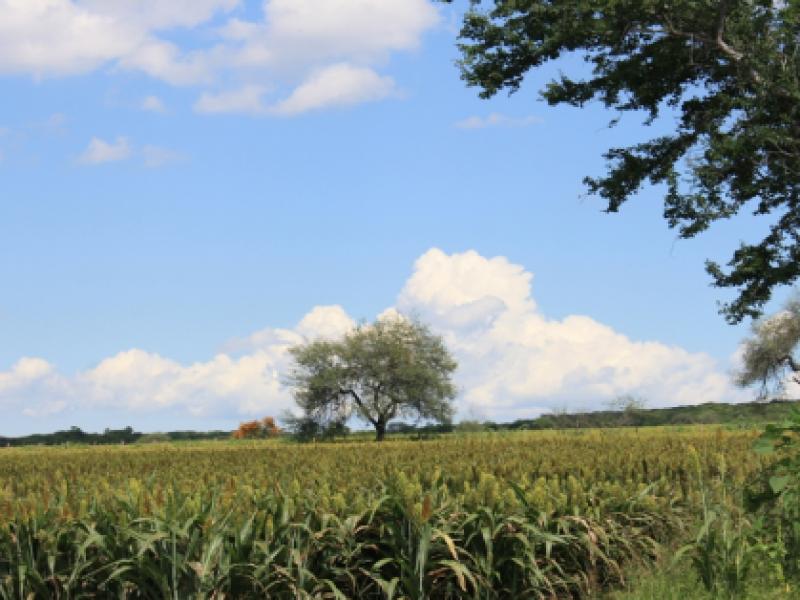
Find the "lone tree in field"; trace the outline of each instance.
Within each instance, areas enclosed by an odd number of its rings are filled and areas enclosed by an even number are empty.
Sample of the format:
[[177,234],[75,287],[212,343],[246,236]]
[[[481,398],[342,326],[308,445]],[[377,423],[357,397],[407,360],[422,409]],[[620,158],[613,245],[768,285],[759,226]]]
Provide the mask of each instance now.
[[551,105],[583,106],[595,101],[616,112],[613,125],[624,111],[642,112],[648,125],[666,111],[678,113],[673,131],[625,148],[612,148],[604,155],[609,166],[605,174],[584,179],[590,193],[599,195],[607,203],[606,212],[615,212],[647,183],[666,189],[664,216],[683,238],[690,238],[744,210],[765,217],[770,231],[761,241],[740,244],[725,267],[709,261],[706,266],[715,286],[736,289],[739,295],[720,311],[731,324],[749,317],[758,318],[774,287],[791,284],[800,278],[800,66],[800,4],[795,0],[484,0],[474,0],[461,29],[462,76],[469,86],[480,88],[480,97],[489,98],[502,90],[517,91],[527,76],[548,62],[573,53],[583,57],[592,69],[586,78],[571,78],[565,74],[547,84],[540,96]]
[[739,387],[760,386],[759,399],[767,399],[771,393],[777,394],[783,391],[787,378],[800,385],[800,364],[793,354],[800,340],[800,290],[796,290],[784,306],[783,310],[766,319],[756,321],[752,327],[752,336],[742,343],[742,357],[743,367],[734,373],[734,381]]
[[374,323],[362,323],[338,339],[311,339],[289,349],[292,364],[282,382],[290,388],[297,404],[304,414],[298,419],[319,424],[321,428],[346,421],[353,415],[375,427],[377,442],[384,439],[388,423],[398,417],[427,419],[443,423],[451,422],[454,411],[452,403],[458,393],[450,378],[458,365],[446,347],[442,338],[415,317],[407,317],[399,314],[377,319]]

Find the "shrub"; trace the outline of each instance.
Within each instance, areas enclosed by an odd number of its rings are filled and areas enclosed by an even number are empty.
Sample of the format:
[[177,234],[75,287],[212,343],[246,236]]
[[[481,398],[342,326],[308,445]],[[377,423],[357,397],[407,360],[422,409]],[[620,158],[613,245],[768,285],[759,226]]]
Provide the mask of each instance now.
[[261,421],[257,420],[241,423],[238,429],[231,435],[235,439],[257,439],[274,437],[278,435],[280,431],[275,422],[274,418],[270,417],[264,417]]

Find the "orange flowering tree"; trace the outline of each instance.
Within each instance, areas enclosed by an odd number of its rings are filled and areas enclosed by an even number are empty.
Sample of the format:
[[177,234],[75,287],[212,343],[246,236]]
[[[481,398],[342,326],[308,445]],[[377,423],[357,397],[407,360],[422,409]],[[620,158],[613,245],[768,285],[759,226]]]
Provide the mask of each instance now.
[[268,416],[260,420],[255,420],[241,423],[238,429],[231,435],[235,439],[253,439],[268,438],[277,436],[280,432],[273,417]]

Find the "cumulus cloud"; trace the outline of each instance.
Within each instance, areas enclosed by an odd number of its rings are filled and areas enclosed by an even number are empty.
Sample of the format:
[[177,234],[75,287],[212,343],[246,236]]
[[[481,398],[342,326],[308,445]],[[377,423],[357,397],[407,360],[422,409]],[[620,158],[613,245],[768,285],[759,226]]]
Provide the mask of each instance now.
[[333,338],[339,336],[353,328],[356,324],[354,320],[348,316],[342,307],[335,305],[334,306],[316,307],[303,318],[298,324],[296,328],[297,334],[307,339],[313,339],[319,337]]
[[0,5],[0,73],[30,73],[37,77],[52,75],[67,75],[87,72],[134,49],[146,33],[138,27],[116,21],[103,14],[88,10],[68,0],[27,0],[23,2],[3,1]]
[[493,127],[522,127],[534,124],[544,124],[544,120],[535,116],[529,116],[522,118],[514,118],[495,113],[493,113],[486,117],[473,116],[461,121],[455,123],[455,126],[462,129],[471,129]]
[[742,394],[732,388],[727,375],[710,355],[695,354],[654,341],[635,341],[586,316],[570,316],[561,321],[550,320],[538,310],[531,294],[532,274],[501,257],[489,259],[472,252],[449,255],[433,248],[416,262],[413,274],[400,293],[398,304],[401,309],[416,309],[424,319],[437,325],[460,360],[460,379],[464,388],[463,403],[481,407],[497,418],[514,418],[566,403],[599,407],[602,401],[624,393],[642,394],[659,406],[745,399]]
[[158,42],[156,31],[178,28],[191,28],[208,21],[217,13],[228,13],[239,5],[238,0],[172,0],[168,2],[149,0],[120,0],[113,2],[94,0],[28,0],[22,1],[6,0],[0,3],[0,73],[29,73],[37,77],[72,75],[89,72],[107,63],[127,58]]
[[43,359],[35,358],[22,358],[12,367],[11,371],[0,373],[0,394],[6,395],[10,392],[15,392],[20,389],[25,388],[30,382],[42,379],[49,376],[53,371],[53,366]]
[[20,363],[40,359],[23,359],[10,372],[0,373],[0,406],[9,407],[22,404],[22,414],[35,418],[50,416],[71,408],[90,409],[107,409],[137,413],[149,413],[163,410],[180,411],[197,416],[258,413],[285,405],[288,400],[278,381],[278,369],[282,363],[285,345],[255,351],[237,359],[221,353],[208,362],[184,366],[172,360],[136,349],[129,350],[103,360],[97,367],[81,372],[70,378],[58,375],[45,368],[32,373],[20,368]]
[[111,162],[116,162],[125,160],[129,158],[133,155],[133,147],[127,138],[123,137],[117,137],[114,143],[109,143],[97,138],[92,138],[87,149],[78,158],[78,163],[93,165]]
[[223,354],[217,355],[209,362],[183,366],[172,360],[137,349],[133,349],[102,361],[98,366],[75,376],[74,385],[83,392],[84,402],[91,406],[150,413],[154,410],[182,408],[196,415],[217,414],[231,405],[237,406],[240,414],[269,409],[274,403],[283,399],[279,389],[276,368],[282,357],[282,349],[269,351],[259,350],[252,354],[235,359]]
[[[101,0],[0,0],[0,73],[28,73],[38,78],[86,73],[103,66],[113,67],[108,72],[139,71],[173,85],[211,85],[218,93],[202,92],[197,107],[203,112],[246,112],[260,114],[260,98],[251,96],[255,88],[275,89],[276,98],[285,98],[271,114],[288,115],[329,105],[343,106],[385,98],[393,91],[394,81],[369,69],[385,66],[392,53],[413,50],[421,44],[422,35],[440,22],[440,12],[431,0],[264,0],[260,15],[249,22],[229,16],[240,4],[240,0],[119,0],[112,2]],[[230,101],[237,91],[250,90],[250,104]],[[177,29],[190,32],[178,42],[165,36]]]
[[56,373],[53,365],[40,358],[23,358],[9,371],[0,373],[0,409],[22,405],[21,413],[32,418],[43,418],[70,409],[106,409],[144,413],[166,410],[182,411],[195,416],[262,414],[290,407],[290,396],[280,387],[279,376],[286,366],[286,348],[305,339],[339,335],[356,325],[339,305],[313,308],[292,330],[266,328],[247,337],[228,340],[212,360],[185,366],[173,360],[138,349],[124,351],[103,360],[95,367],[67,377]]
[[42,402],[67,402],[72,392],[72,386],[68,379],[56,373],[54,365],[40,358],[27,358],[22,358],[8,371],[0,373],[0,409],[22,404],[25,410],[36,410]]
[[318,306],[312,309],[297,325],[294,330],[274,329],[269,327],[258,331],[249,336],[242,338],[238,337],[230,339],[220,346],[219,351],[230,354],[236,354],[258,350],[264,350],[274,346],[284,346],[298,343],[305,339],[313,339],[319,337],[335,337],[341,335],[355,326],[355,321],[338,305],[331,306]]
[[[413,272],[398,295],[397,304],[380,314],[383,319],[414,310],[442,334],[461,364],[456,378],[464,390],[459,401],[462,408],[471,407],[498,421],[531,416],[561,405],[601,409],[605,400],[628,393],[648,397],[655,406],[746,400],[750,394],[732,388],[727,373],[711,356],[652,341],[636,341],[587,316],[573,315],[561,320],[549,319],[539,310],[532,296],[532,273],[502,257],[488,258],[473,251],[448,255],[433,248],[415,262]],[[56,372],[53,365],[39,358],[23,358],[9,371],[0,373],[0,409],[17,410],[35,419],[66,410],[99,408],[140,412],[175,411],[189,415],[231,417],[272,414],[291,406],[291,398],[279,381],[288,364],[286,348],[305,339],[340,336],[356,324],[341,306],[316,306],[291,329],[269,328],[224,342],[213,359],[188,365],[134,348],[102,360],[97,366],[68,377]]]

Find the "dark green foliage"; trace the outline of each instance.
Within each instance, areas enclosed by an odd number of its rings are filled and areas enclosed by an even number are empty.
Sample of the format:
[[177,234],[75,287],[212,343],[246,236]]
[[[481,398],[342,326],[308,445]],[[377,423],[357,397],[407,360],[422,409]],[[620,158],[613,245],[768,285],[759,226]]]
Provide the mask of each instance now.
[[288,411],[279,418],[284,430],[289,433],[294,441],[303,443],[310,442],[321,435],[323,428],[315,419],[304,416],[298,417]]
[[322,433],[322,439],[328,439],[345,438],[350,435],[350,428],[346,424],[339,422],[334,422],[325,427]]
[[670,424],[675,425],[690,425],[695,423],[695,421],[690,415],[686,414],[679,414],[674,416],[670,420]]
[[314,419],[305,416],[301,417],[297,417],[291,413],[287,412],[281,418],[285,431],[291,434],[291,438],[295,441],[305,443],[317,440],[322,441],[332,441],[338,439],[347,438],[351,432],[349,427],[344,423],[338,421],[334,421],[326,424],[321,424]]
[[[635,418],[628,420],[618,412],[605,411],[582,413],[578,421],[573,414],[556,414],[543,416],[532,420],[518,420],[508,425],[509,429],[516,430],[524,428],[531,429],[558,429],[624,427],[652,427],[670,425],[713,424],[721,424],[729,428],[748,428],[770,422],[780,421],[788,415],[791,407],[797,405],[797,401],[780,401],[776,400],[768,403],[758,402],[734,404],[716,403],[656,409],[636,409]],[[491,423],[486,426],[495,431],[499,425]]]
[[589,191],[607,200],[607,212],[615,212],[645,184],[667,186],[664,216],[683,238],[691,238],[721,219],[728,219],[747,207],[757,215],[772,215],[769,233],[759,244],[742,243],[728,264],[729,271],[710,261],[706,266],[716,286],[737,289],[740,295],[721,310],[731,323],[758,316],[776,286],[793,283],[800,274],[800,91],[798,46],[800,38],[800,4],[763,0],[495,0],[492,10],[478,11],[479,0],[466,16],[461,34],[462,76],[469,86],[481,87],[481,97],[487,98],[504,89],[517,90],[528,72],[567,53],[582,54],[594,69],[589,80],[573,80],[566,75],[548,84],[541,95],[550,105],[567,104],[580,107],[595,99],[616,112],[643,111],[649,125],[668,107],[679,114],[674,132],[627,148],[612,148],[605,156],[610,166],[606,176],[585,179]]
[[707,424],[709,425],[720,424],[720,417],[715,411],[711,410],[700,412],[696,417],[695,423],[700,424]]
[[166,443],[171,441],[170,435],[160,432],[152,432],[154,433],[144,434],[137,440],[136,444],[161,443]]
[[[46,446],[70,444],[103,445],[114,445],[135,443],[147,434],[136,432],[130,427],[120,430],[106,429],[103,434],[85,432],[77,427],[73,427],[69,430],[47,434],[35,434],[27,436],[13,437],[0,437],[0,447],[10,446],[14,447],[42,445]],[[225,431],[197,432],[193,431],[177,431],[163,433],[172,441],[194,441],[230,438],[231,432]]]
[[144,434],[134,431],[130,426],[120,430],[106,429],[103,434],[85,432],[77,427],[73,426],[68,430],[60,431],[50,434],[36,434],[18,437],[0,437],[0,445],[5,446],[59,445],[68,444],[118,444],[122,443],[129,444],[134,443]]
[[772,559],[780,565],[781,576],[800,579],[800,411],[793,406],[790,414],[779,423],[768,426],[766,430],[752,446],[755,451],[765,455],[776,455],[781,459],[776,463],[765,470],[757,487],[750,489],[749,501],[752,509],[764,509],[767,523],[774,533],[772,552]]

